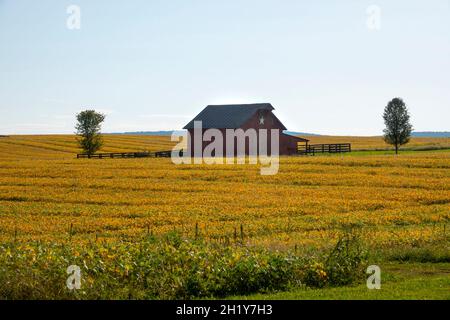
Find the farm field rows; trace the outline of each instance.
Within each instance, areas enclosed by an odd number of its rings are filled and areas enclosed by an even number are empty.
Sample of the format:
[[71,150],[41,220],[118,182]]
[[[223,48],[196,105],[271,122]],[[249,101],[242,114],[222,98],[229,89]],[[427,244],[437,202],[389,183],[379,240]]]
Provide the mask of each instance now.
[[[309,139],[311,144],[341,143],[351,143],[353,150],[392,150],[392,146],[388,145],[380,136],[365,137],[345,136],[308,136],[307,139]],[[400,148],[404,150],[421,150],[444,149],[450,149],[450,138],[435,138],[413,137],[409,143]]]
[[[175,229],[186,237],[194,237],[196,223],[201,236],[213,241],[235,238],[242,226],[245,243],[281,249],[331,246],[344,228],[353,227],[363,230],[364,242],[377,247],[432,242],[441,237],[450,219],[450,152],[404,154],[397,157],[391,155],[310,157],[282,157],[278,175],[261,177],[258,166],[242,165],[175,165],[168,159],[73,159],[77,151],[74,136],[56,136],[15,136],[0,139],[0,215],[0,237],[1,241],[19,240],[66,241],[70,230],[71,241],[82,242],[98,239],[109,241],[120,239],[136,240],[149,232],[160,235]],[[168,137],[136,136],[111,136],[106,136],[105,152],[139,150],[167,150],[173,144]],[[371,139],[365,142],[359,137],[361,145],[374,143]]]
[[[76,139],[74,135],[17,135],[8,137],[0,137],[0,159],[44,159],[73,158],[74,154],[81,152],[77,145]],[[170,150],[174,146],[176,142],[172,142],[168,136],[123,135],[116,135],[110,134],[104,136],[105,144],[101,152],[122,152],[145,151],[157,151]],[[392,150],[380,137],[310,136],[308,138],[311,144],[332,143],[352,143],[352,150]],[[411,142],[403,149],[440,149],[445,148],[450,149],[450,138],[412,138]]]
[[[72,159],[76,153],[81,153],[75,135],[16,135],[18,136],[0,137],[0,148],[1,152],[0,159],[52,159],[65,158]],[[104,145],[101,152],[123,152],[146,151],[157,151],[170,150],[175,143],[170,141],[170,137],[164,136],[151,136],[117,135],[112,134],[108,135],[104,135]]]

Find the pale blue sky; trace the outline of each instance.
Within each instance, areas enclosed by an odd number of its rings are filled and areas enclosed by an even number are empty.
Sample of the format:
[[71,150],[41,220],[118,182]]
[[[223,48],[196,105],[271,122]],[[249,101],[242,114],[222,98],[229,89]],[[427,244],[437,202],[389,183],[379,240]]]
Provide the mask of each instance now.
[[[409,106],[414,127],[418,130],[450,130],[450,0],[410,1],[397,0],[381,1],[347,0],[311,1],[224,0],[104,1],[95,0],[49,1],[0,0],[0,134],[29,133],[73,133],[75,112],[88,107],[107,112],[104,132],[179,129],[208,104],[270,102],[275,106],[275,113],[290,130],[341,135],[378,135],[383,130],[382,111],[388,100],[397,96],[403,97]],[[73,4],[81,8],[81,30],[71,30],[66,27],[67,7]],[[367,28],[367,7],[376,4],[381,10],[380,31]]]

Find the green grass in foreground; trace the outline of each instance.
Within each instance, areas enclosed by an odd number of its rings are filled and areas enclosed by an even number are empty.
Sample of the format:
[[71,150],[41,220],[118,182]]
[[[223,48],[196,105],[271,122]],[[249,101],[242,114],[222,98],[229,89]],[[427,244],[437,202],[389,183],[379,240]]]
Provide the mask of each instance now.
[[238,296],[230,297],[230,299],[261,299],[276,300],[280,299],[293,300],[303,300],[332,299],[340,300],[357,299],[368,299],[372,300],[385,299],[429,299],[450,300],[450,263],[392,263],[388,264],[380,264],[381,270],[381,289],[368,290],[365,283],[355,286],[329,288],[315,289],[298,289],[291,291],[267,294],[258,294],[246,296]]

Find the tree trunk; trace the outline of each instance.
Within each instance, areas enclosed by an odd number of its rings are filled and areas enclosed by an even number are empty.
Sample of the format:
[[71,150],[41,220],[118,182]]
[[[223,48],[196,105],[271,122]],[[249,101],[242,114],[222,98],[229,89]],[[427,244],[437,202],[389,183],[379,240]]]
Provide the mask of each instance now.
[[395,144],[395,154],[398,154],[398,144]]

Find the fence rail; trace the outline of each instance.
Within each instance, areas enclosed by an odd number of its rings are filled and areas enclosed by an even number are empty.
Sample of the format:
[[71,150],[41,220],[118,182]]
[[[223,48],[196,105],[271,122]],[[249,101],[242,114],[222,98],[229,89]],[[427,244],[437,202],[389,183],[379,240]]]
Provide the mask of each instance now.
[[[153,158],[162,157],[171,157],[172,151],[158,151],[154,152],[135,152],[103,153],[99,153],[88,155],[90,154],[77,154],[77,159],[86,158],[96,158],[100,159],[113,158],[136,158],[155,157]],[[182,157],[183,151],[184,150],[180,150],[179,153]]]
[[340,144],[321,144],[303,145],[299,145],[297,149],[297,153],[305,155],[306,154],[325,153],[340,153],[351,152],[351,144],[349,143],[342,143]]
[[[167,151],[145,152],[128,152],[108,153],[84,154],[77,154],[77,159],[88,158],[96,158],[100,159],[113,158],[141,158],[152,157],[154,158],[163,157],[167,158],[172,156],[172,151]],[[351,143],[342,143],[340,144],[322,144],[302,145],[298,145],[297,150],[297,154],[302,155],[312,154],[313,155],[316,153],[340,153],[351,152]],[[179,150],[179,155],[182,156],[183,154],[183,150]]]

